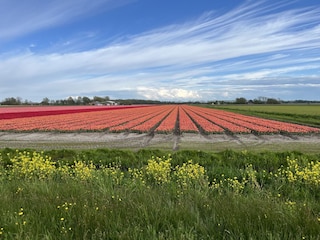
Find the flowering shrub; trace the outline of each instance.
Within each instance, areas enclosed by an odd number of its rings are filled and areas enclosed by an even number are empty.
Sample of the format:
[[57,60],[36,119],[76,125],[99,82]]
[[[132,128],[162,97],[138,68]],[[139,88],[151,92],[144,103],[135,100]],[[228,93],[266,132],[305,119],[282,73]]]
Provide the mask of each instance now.
[[299,183],[312,186],[319,187],[320,185],[320,161],[316,162],[311,161],[305,164],[301,163],[299,163],[297,159],[292,159],[289,157],[287,157],[287,161],[288,165],[282,172],[283,174],[287,179],[290,183]]
[[55,166],[55,162],[51,161],[50,157],[46,156],[42,153],[36,152],[29,152],[23,151],[25,152],[17,152],[18,154],[11,158],[10,174],[16,178],[31,179],[35,178],[40,179],[44,179],[51,178],[55,173],[56,168]]
[[147,180],[151,181],[161,185],[162,184],[167,183],[170,181],[171,175],[170,177],[171,171],[171,160],[172,160],[169,155],[166,160],[158,157],[157,158],[153,157],[149,160],[147,165],[145,168],[145,173]]
[[172,167],[171,163],[172,159],[170,153],[168,156],[158,157],[152,157],[148,162],[146,166],[141,169],[130,169],[129,171],[133,179],[145,184],[157,185],[172,184],[178,183],[178,186],[184,188],[191,188],[199,186],[209,186],[208,178],[205,171],[204,167],[196,163],[196,165],[191,159],[187,162],[182,164],[182,166],[178,166]]
[[96,169],[95,165],[91,162],[88,164],[84,163],[86,162],[79,161],[75,161],[74,166],[72,166],[72,171],[76,179],[85,180],[89,180],[93,178]]
[[192,186],[199,184],[202,185],[208,185],[208,178],[206,175],[205,168],[197,163],[195,165],[192,160],[189,160],[189,161],[185,163],[184,162],[182,166],[177,166],[176,165],[174,174],[176,178],[178,183],[183,187]]
[[51,157],[47,156],[42,152],[37,152],[17,151],[15,156],[10,157],[10,165],[8,165],[8,170],[5,169],[1,163],[0,176],[9,176],[9,179],[24,179],[28,180],[35,179],[43,180],[52,179],[57,177],[62,179],[71,178],[82,180],[88,180],[93,178],[95,171],[95,167],[93,163],[86,164],[85,162],[79,161],[75,161],[73,166],[61,165],[51,160]]
[[[252,164],[248,164],[241,172],[241,176],[231,176],[227,177],[223,174],[209,182],[205,168],[191,160],[185,162],[180,166],[172,166],[172,157],[170,154],[162,157],[151,157],[145,166],[128,170],[130,180],[134,183],[139,183],[143,185],[156,186],[171,184],[176,184],[183,189],[196,187],[211,186],[211,189],[216,190],[221,193],[226,191],[230,191],[236,194],[240,194],[246,189],[261,189],[262,186],[258,179],[258,172],[253,168]],[[119,185],[124,183],[125,173],[118,165],[112,166],[100,166],[98,171],[93,162],[87,163],[83,161],[77,160],[71,166],[52,161],[50,157],[41,152],[17,151],[15,155],[10,158],[10,164],[5,166],[0,156],[0,180],[7,179],[23,179],[28,180],[37,179],[41,180],[54,179],[72,179],[82,181],[90,181],[102,177],[107,179],[115,185]],[[287,166],[279,168],[274,172],[268,173],[264,171],[260,177],[269,182],[281,179],[291,183],[304,185],[313,188],[319,187],[320,183],[320,161],[299,161],[293,158],[287,157]]]

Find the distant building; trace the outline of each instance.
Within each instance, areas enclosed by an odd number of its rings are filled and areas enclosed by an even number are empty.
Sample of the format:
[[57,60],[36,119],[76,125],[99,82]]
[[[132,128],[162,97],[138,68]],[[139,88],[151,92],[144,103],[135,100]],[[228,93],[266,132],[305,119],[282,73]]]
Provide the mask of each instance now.
[[101,102],[95,101],[93,102],[91,102],[90,105],[100,106],[103,105]]
[[118,105],[118,103],[113,101],[105,101],[103,102],[95,101],[91,103],[91,105],[100,106],[104,106],[102,105],[109,106],[113,106]]
[[115,105],[118,105],[118,103],[113,101],[107,101],[103,104],[106,105],[113,105],[111,106]]

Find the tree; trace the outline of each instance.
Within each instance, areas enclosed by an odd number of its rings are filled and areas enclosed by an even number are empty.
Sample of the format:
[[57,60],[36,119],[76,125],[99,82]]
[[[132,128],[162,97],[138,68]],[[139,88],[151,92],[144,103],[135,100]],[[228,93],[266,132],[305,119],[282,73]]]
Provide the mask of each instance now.
[[21,105],[22,103],[22,98],[21,97],[17,97],[16,100],[18,105]]
[[263,96],[259,96],[258,99],[258,101],[262,103],[266,103],[268,98]]
[[268,104],[281,104],[279,103],[281,102],[276,99],[272,98],[268,98],[266,102]]
[[45,99],[44,97],[41,103],[43,105],[49,105],[50,101],[49,98],[45,97]]
[[238,98],[237,97],[235,103],[238,104],[246,104],[247,102],[246,98],[242,97]]
[[73,98],[71,97],[70,96],[67,100],[67,105],[75,105],[75,102]]
[[255,104],[261,104],[266,103],[264,102],[259,99],[254,99],[253,102]]
[[83,104],[86,105],[90,104],[91,103],[91,99],[88,97],[84,96],[82,99]]
[[101,103],[105,101],[105,98],[97,96],[94,96],[93,99],[94,102],[98,102]]
[[75,101],[76,105],[80,105],[83,104],[83,98],[80,96],[79,95]]

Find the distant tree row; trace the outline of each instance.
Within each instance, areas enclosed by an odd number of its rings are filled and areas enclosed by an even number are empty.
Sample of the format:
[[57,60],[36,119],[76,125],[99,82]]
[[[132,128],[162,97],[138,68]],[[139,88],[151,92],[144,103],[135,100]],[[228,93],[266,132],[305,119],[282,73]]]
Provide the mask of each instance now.
[[2,105],[28,105],[31,103],[27,100],[24,100],[23,102],[22,98],[18,97],[14,98],[16,97],[8,97],[10,98],[6,98],[1,102],[0,103]]
[[240,98],[236,98],[235,103],[238,104],[280,104],[281,102],[281,100],[279,99],[263,97],[258,97],[257,99],[249,100],[245,99],[247,98],[241,97]]
[[[252,100],[248,100],[244,97],[240,97],[232,101],[226,101],[220,100],[203,102],[195,101],[180,102],[168,101],[151,100],[137,99],[117,99],[113,101],[120,105],[148,104],[210,104],[263,104],[270,104],[293,103],[310,103],[308,104],[316,103],[320,103],[320,101],[309,101],[303,100],[287,101],[283,101],[279,99],[264,97],[259,97]],[[92,98],[85,96],[82,97],[80,96],[75,98],[73,97],[69,97],[65,99],[55,100],[51,100],[47,97],[43,98],[42,102],[33,102],[26,100],[24,100],[20,97],[12,97],[6,98],[0,102],[0,105],[61,105],[88,105],[107,104],[111,99],[107,96],[103,97],[95,96]]]
[[[92,105],[107,104],[110,100],[109,96],[102,97],[98,96],[95,96],[92,98],[85,96],[82,97],[80,96],[75,98],[73,97],[69,97],[65,99],[53,100],[51,100],[47,97],[43,98],[41,102],[32,102],[27,100],[23,101],[22,98],[18,97],[14,97],[6,98],[2,101],[1,100],[0,105],[61,105]],[[175,103],[173,102],[163,102],[155,100],[132,99],[117,99],[113,101],[120,105],[124,105],[145,104],[164,104],[162,103],[171,104]]]
[[69,97],[66,99],[55,100],[51,100],[47,97],[43,98],[44,99],[40,102],[33,102],[26,100],[23,101],[22,98],[18,97],[14,97],[6,98],[2,101],[0,103],[2,105],[89,105],[95,103],[103,103],[110,100],[109,96],[104,97],[100,97],[96,96],[92,98],[90,98],[85,96],[83,97],[76,97],[78,98]]

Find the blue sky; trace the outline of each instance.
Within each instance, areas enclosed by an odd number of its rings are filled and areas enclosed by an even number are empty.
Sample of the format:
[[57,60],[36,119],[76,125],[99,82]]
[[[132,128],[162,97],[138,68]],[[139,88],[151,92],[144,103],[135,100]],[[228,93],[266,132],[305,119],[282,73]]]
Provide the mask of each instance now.
[[301,99],[310,100],[320,100],[320,2],[316,0],[277,1],[271,0],[262,1],[256,0],[201,0],[197,1],[157,0],[25,0],[0,0],[0,100],[10,97],[19,97],[33,101],[41,101],[45,96],[53,100],[66,98],[70,96],[108,96],[113,99],[122,98],[131,98],[161,100],[188,101],[233,100],[238,97],[253,99],[261,96],[291,100]]

